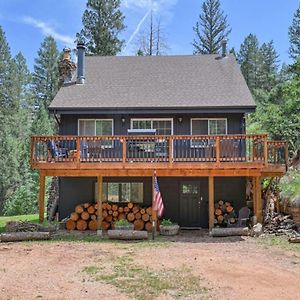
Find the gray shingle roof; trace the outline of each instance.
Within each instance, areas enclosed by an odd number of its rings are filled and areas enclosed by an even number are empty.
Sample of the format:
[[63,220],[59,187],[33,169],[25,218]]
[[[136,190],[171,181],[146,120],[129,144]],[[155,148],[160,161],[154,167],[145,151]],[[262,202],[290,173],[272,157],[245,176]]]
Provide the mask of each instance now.
[[83,85],[75,84],[62,87],[51,104],[49,109],[86,109],[97,108],[101,109],[108,108],[164,108],[168,107],[177,108],[228,107],[236,108],[243,107],[254,107],[255,104],[237,63],[234,57],[230,55],[225,58],[221,58],[217,55],[199,55],[195,56],[169,56],[147,57],[134,56],[130,57],[102,57],[98,56],[86,57],[86,79]]

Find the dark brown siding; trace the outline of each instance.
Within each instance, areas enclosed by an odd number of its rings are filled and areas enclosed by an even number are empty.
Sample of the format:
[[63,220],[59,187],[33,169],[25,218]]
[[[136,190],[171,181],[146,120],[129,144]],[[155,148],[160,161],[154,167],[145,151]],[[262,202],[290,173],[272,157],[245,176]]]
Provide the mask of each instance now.
[[[227,118],[228,122],[228,134],[240,134],[245,133],[244,128],[244,121],[243,114],[194,114],[192,115],[130,115],[126,115],[114,117],[111,115],[61,115],[61,119],[60,132],[61,135],[77,135],[78,129],[78,119],[85,119],[90,118],[94,119],[101,118],[114,118],[114,134],[117,135],[127,135],[127,131],[130,127],[130,118],[173,118],[173,133],[176,135],[190,135],[190,118]],[[120,121],[123,116],[126,119],[124,124]],[[179,122],[179,117],[183,118],[182,119],[182,123]]]

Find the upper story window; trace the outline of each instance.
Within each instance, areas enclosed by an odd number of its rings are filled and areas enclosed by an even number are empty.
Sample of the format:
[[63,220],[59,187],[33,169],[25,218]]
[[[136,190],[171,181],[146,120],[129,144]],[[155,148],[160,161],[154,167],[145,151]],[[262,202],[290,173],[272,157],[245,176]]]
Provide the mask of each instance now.
[[173,119],[131,119],[131,129],[156,129],[156,134],[159,135],[172,135],[173,133]]
[[112,136],[113,134],[113,120],[111,119],[79,119],[78,131],[78,135],[83,136]]
[[206,119],[194,118],[196,119],[191,119],[191,134],[194,135],[220,135],[227,134],[227,120],[226,118],[214,119]]

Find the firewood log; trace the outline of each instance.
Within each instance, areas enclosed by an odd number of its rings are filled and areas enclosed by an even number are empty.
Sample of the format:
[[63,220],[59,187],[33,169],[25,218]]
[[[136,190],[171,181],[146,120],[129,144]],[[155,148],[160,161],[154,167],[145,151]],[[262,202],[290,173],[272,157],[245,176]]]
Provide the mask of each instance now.
[[113,211],[117,211],[118,210],[118,206],[115,204],[114,203],[111,207],[111,208]]
[[218,216],[222,215],[222,210],[218,208],[219,209],[215,209],[215,215]]
[[88,227],[89,229],[95,231],[97,230],[97,221],[95,220],[91,220],[90,222],[89,220]]
[[70,219],[66,222],[66,229],[69,230],[74,230],[76,227],[76,222],[74,220]]
[[145,222],[149,221],[150,217],[150,216],[146,213],[142,215],[142,220]]
[[137,220],[142,218],[142,216],[140,212],[137,212],[135,215],[135,219]]
[[130,209],[127,205],[125,208],[124,206],[124,212],[127,213],[131,210]]
[[95,213],[95,207],[92,205],[87,208],[87,212],[91,215]]
[[79,219],[79,214],[75,212],[73,212],[72,214],[71,212],[70,218],[71,220],[76,221]]
[[111,216],[113,215],[107,215],[107,217],[105,217],[105,221],[109,223],[112,222],[113,217]]
[[130,210],[131,209],[133,208],[134,204],[130,202],[127,204],[127,206]]
[[124,213],[120,213],[118,217],[118,220],[126,220],[126,215]]
[[134,214],[138,213],[140,209],[136,206],[135,205],[132,209],[132,211]]
[[140,208],[140,212],[142,215],[146,213],[146,211],[143,207],[141,210]]
[[250,231],[248,227],[242,228],[242,227],[240,228],[213,228],[210,233],[211,236],[216,237],[237,236],[246,236],[250,234]]
[[116,209],[115,212],[114,210],[112,215],[114,216],[112,217],[118,217],[119,213]]
[[145,229],[149,232],[151,232],[153,228],[152,227],[152,222],[149,222],[145,223]]
[[105,221],[102,221],[101,226],[103,230],[108,230],[110,227],[110,223]]
[[76,224],[76,226],[77,230],[82,231],[86,230],[87,228],[87,222],[85,220],[79,219]]
[[112,210],[108,210],[108,214],[111,215],[113,214],[113,211]]
[[94,214],[92,215],[90,215],[91,220],[96,220],[97,218],[98,217]]
[[149,207],[146,209],[146,213],[150,216],[152,215],[152,207]]
[[131,222],[135,220],[135,215],[132,213],[128,213],[127,218],[128,221]]
[[83,206],[81,205],[77,205],[75,208],[75,212],[79,214],[81,214],[84,210]]
[[49,232],[13,232],[9,233],[4,233],[0,234],[0,242],[12,242],[19,241],[38,240],[46,240],[50,239],[51,235],[51,233]]
[[108,212],[105,210],[103,210],[102,213],[102,217],[105,218],[108,216]]
[[107,209],[107,203],[105,202],[103,203],[102,204],[102,209],[104,209],[102,210]]
[[231,203],[227,201],[225,203],[226,206],[231,206]]
[[81,213],[81,219],[84,220],[88,220],[90,218],[90,214],[86,211],[85,211]]
[[233,207],[229,205],[229,206],[226,207],[226,211],[227,213],[231,213],[233,211]]
[[110,239],[127,240],[135,240],[148,239],[148,233],[145,231],[141,231],[123,230],[109,230],[108,232],[108,236]]
[[84,203],[83,206],[86,210],[91,204],[89,203]]
[[219,208],[219,204],[217,203],[215,203],[214,206],[215,209],[218,209]]
[[135,220],[134,223],[134,229],[137,230],[142,230],[144,228],[144,224],[143,220],[139,219],[137,220]]
[[221,206],[224,204],[224,201],[221,200],[217,203]]
[[108,202],[106,205],[106,208],[108,211],[111,210],[111,206]]
[[120,206],[118,209],[119,214],[120,213],[123,213],[124,209],[124,208]]
[[224,219],[223,215],[220,215],[217,217],[218,223],[222,223]]

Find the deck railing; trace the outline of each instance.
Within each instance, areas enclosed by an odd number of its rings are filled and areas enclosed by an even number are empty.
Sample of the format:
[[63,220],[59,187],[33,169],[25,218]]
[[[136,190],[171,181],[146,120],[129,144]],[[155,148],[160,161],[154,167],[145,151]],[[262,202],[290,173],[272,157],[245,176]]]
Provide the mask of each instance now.
[[187,135],[185,136],[36,136],[32,137],[31,150],[31,162],[33,166],[39,163],[107,163],[122,162],[120,163],[157,162],[173,163],[180,162],[211,162],[215,163],[236,162],[242,162],[268,164],[286,164],[287,160],[287,143],[283,141],[267,141],[267,135],[228,135],[210,136],[206,135],[200,136]]

